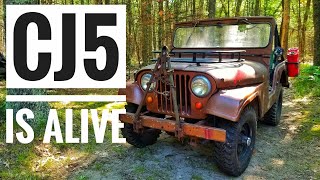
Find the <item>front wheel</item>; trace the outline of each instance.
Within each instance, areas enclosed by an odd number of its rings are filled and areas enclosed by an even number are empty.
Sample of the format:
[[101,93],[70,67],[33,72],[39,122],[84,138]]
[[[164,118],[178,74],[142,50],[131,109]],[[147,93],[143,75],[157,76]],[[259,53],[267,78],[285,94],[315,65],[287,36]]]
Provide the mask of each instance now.
[[[161,132],[162,131],[154,129],[148,128],[144,128],[144,130],[140,133],[136,133],[133,128],[133,126],[132,124],[124,123],[124,127],[125,128],[121,129],[123,137],[127,139],[125,140],[130,144],[136,147],[141,148],[154,144],[157,140]],[[138,106],[134,104],[128,103],[128,105],[126,105],[126,111],[131,113],[135,113],[138,107]]]
[[225,120],[220,120],[217,125],[221,128],[225,129],[227,134],[226,141],[225,143],[215,142],[215,149],[214,156],[218,166],[221,170],[229,175],[236,176],[240,176],[244,172],[248,165],[252,156],[256,138],[257,120],[257,115],[253,107],[249,106],[249,107],[245,108],[238,122],[232,122]]

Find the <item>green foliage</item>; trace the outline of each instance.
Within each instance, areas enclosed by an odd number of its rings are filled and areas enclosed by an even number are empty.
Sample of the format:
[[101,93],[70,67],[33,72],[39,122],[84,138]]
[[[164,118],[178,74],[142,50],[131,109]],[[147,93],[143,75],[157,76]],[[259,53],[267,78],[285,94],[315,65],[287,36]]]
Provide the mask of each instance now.
[[37,4],[38,0],[6,0],[6,4],[13,4],[11,5],[16,4]]
[[304,64],[300,65],[300,74],[298,77],[294,78],[292,82],[292,86],[294,87],[295,96],[298,97],[310,96],[315,97],[320,97],[320,67],[308,65],[307,64]]
[[[14,114],[19,110],[25,108],[27,108],[33,111],[35,117],[33,121],[28,121],[30,125],[34,127],[36,129],[46,122],[48,114],[50,108],[48,103],[46,102],[8,102],[6,105],[6,109],[12,109],[14,110]],[[13,95],[45,95],[46,93],[47,92],[43,89],[8,89],[6,94]]]
[[1,88],[0,91],[0,122],[3,122],[5,118],[6,101],[6,90],[5,88]]

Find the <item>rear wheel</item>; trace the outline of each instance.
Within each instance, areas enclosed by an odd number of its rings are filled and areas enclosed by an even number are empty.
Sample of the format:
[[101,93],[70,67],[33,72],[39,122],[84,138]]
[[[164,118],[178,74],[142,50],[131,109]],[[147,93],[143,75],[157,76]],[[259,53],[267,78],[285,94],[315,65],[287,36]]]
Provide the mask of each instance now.
[[279,95],[278,100],[276,101],[265,115],[264,119],[263,120],[264,123],[272,126],[276,126],[280,123],[282,108],[283,95],[283,91],[281,88],[281,91]]
[[255,111],[253,107],[249,106],[244,109],[240,118],[239,122],[232,122],[225,120],[219,120],[217,126],[226,130],[227,134],[226,143],[215,142],[215,149],[214,156],[219,168],[224,172],[229,175],[236,176],[240,176],[244,172],[248,165],[252,156],[253,151],[255,144],[256,134],[257,120],[257,116]]
[[[124,127],[125,128],[121,129],[123,137],[127,139],[125,140],[130,144],[136,147],[141,148],[154,144],[159,136],[161,132],[160,130],[152,129],[148,128],[144,128],[144,130],[140,133],[138,133],[134,132],[133,127],[133,125],[128,123],[124,123]],[[128,103],[128,105],[126,105],[126,111],[131,113],[135,113],[138,107],[138,106],[134,104]]]

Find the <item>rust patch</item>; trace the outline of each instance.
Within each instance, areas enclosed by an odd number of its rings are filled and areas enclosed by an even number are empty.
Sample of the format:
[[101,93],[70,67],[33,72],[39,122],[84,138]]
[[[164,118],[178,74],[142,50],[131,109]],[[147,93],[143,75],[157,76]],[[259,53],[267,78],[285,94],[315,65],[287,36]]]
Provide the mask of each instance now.
[[[194,124],[184,122],[181,125],[182,132],[183,136],[189,136],[194,137],[211,140],[221,142],[225,142],[226,140],[226,131],[223,129]],[[166,131],[171,132],[175,132],[176,130],[176,123],[175,121],[158,118],[150,116],[140,116],[140,118],[142,126],[157,129]],[[128,113],[124,115],[120,115],[120,121],[132,124],[134,119],[134,114],[132,113]]]

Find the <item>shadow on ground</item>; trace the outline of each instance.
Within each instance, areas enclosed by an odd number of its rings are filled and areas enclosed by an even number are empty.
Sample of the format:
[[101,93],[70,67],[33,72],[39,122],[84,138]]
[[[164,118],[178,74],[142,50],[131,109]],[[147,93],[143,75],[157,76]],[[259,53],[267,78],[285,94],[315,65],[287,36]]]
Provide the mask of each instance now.
[[[287,90],[284,96],[284,100],[282,118],[281,124],[277,127],[272,127],[259,123],[256,148],[252,160],[244,174],[238,178],[245,179],[307,179],[320,178],[320,154],[318,153],[320,149],[320,111],[316,104],[320,104],[320,99],[304,99],[292,100],[292,92]],[[71,179],[197,179],[226,179],[230,178],[219,171],[213,160],[213,156],[212,145],[208,144],[197,147],[192,147],[189,145],[183,145],[173,138],[163,133],[156,144],[143,149],[137,149],[127,144],[121,145],[109,145],[95,154],[97,158],[86,166],[68,176]]]

